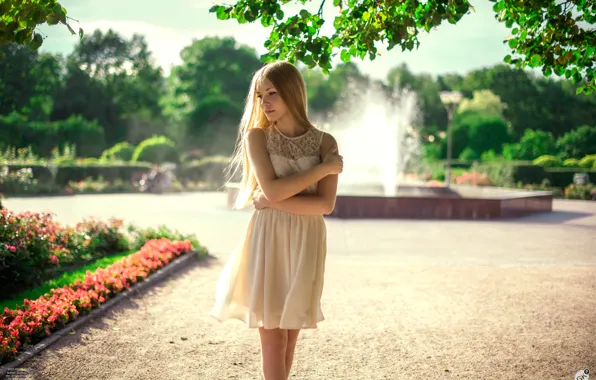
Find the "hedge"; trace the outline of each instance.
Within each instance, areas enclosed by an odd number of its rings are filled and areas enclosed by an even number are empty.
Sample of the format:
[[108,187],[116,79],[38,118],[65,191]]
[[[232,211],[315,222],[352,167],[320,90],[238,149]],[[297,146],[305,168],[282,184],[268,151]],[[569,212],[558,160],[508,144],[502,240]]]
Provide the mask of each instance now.
[[[151,168],[151,164],[145,163],[137,163],[133,165],[122,164],[116,165],[97,164],[87,165],[59,165],[57,168],[55,183],[61,186],[65,186],[71,181],[77,182],[90,178],[97,179],[101,177],[107,181],[112,181],[119,179],[127,181],[131,179],[135,173],[146,172]],[[9,171],[16,171],[23,168],[31,168],[34,176],[41,183],[52,182],[52,175],[50,169],[47,165],[37,164],[30,165],[24,164],[8,164]]]
[[49,156],[55,147],[63,147],[67,144],[75,144],[76,151],[87,156],[99,156],[106,147],[104,132],[103,128],[95,121],[88,121],[80,116],[72,116],[68,119],[50,122],[30,121],[24,116],[16,113],[0,117],[0,148],[4,149],[13,146],[19,148],[31,146],[34,152],[41,156]]
[[574,182],[573,178],[576,173],[587,173],[589,177],[589,182],[596,183],[596,169],[569,168],[548,168],[546,170],[549,177],[548,178],[550,182],[553,187],[559,187],[563,188]]
[[[111,182],[118,179],[125,181],[129,181],[136,175],[141,172],[146,172],[151,169],[152,164],[140,162],[139,163],[103,164],[99,163],[59,165],[57,168],[55,183],[60,186],[65,186],[71,181],[77,182],[88,178],[97,179],[101,177],[105,180]],[[225,176],[225,170],[229,162],[229,158],[224,156],[215,156],[206,158],[188,164],[178,165],[176,172],[176,176],[180,181],[207,182],[223,183]],[[33,176],[41,183],[47,183],[52,181],[52,175],[48,166],[41,164],[6,164],[10,171],[16,171],[23,168],[31,168],[33,172]]]

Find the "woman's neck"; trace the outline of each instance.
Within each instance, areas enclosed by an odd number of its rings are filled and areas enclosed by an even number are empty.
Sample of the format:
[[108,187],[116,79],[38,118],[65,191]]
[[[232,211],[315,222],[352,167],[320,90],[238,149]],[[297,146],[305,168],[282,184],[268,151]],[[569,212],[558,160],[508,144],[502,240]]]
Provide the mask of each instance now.
[[303,125],[299,124],[294,118],[289,115],[281,119],[276,122],[275,121],[275,125],[280,132],[289,137],[294,137],[299,136],[305,133],[307,129]]

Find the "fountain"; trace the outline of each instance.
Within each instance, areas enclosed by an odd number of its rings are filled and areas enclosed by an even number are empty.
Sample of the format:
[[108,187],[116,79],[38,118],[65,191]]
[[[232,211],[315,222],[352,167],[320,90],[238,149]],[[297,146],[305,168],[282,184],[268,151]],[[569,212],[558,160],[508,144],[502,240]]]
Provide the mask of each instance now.
[[[372,218],[379,219],[396,218],[419,219],[487,219],[522,216],[534,213],[552,211],[552,193],[543,191],[531,191],[491,187],[451,186],[434,187],[405,178],[404,173],[417,167],[420,161],[420,137],[413,127],[417,117],[416,94],[406,90],[388,90],[382,86],[351,82],[344,97],[338,104],[336,111],[321,124],[320,128],[331,133],[337,141],[340,153],[344,158],[344,170],[339,177],[338,192],[335,208],[330,217],[343,218]],[[228,194],[228,206],[232,207],[239,185],[230,182],[226,186]]]
[[552,211],[552,196],[551,192],[519,190],[490,187],[452,186],[431,187],[423,183],[405,179],[404,173],[418,164],[420,157],[420,139],[413,127],[417,116],[416,94],[406,90],[387,91],[379,86],[369,85],[363,89],[362,85],[351,83],[334,116],[329,118],[322,129],[329,131],[337,140],[340,152],[344,158],[344,170],[339,179],[336,206],[330,217],[345,218],[415,218],[448,219],[487,219],[528,215],[532,213]]

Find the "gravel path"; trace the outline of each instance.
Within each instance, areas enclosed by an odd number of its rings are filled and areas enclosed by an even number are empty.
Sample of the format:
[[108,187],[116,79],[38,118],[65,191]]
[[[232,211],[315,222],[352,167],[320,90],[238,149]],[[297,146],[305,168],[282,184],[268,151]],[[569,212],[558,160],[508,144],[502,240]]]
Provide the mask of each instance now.
[[[383,379],[572,379],[575,372],[586,367],[596,369],[596,204],[584,202],[556,202],[557,213],[504,222],[387,221],[351,221],[327,220],[330,237],[323,310],[327,319],[318,330],[301,332],[292,379],[378,380]],[[71,209],[72,202],[11,199],[6,207],[53,210],[66,222],[91,213],[104,217],[115,203],[122,205],[114,215],[148,224],[163,223],[196,232],[218,259],[194,263],[159,285],[114,307],[104,316],[57,343],[23,365],[31,379],[127,379],[260,379],[260,361],[257,333],[238,322],[218,323],[207,315],[213,301],[215,281],[226,258],[249,215],[217,209],[225,201],[221,194],[164,197],[158,208],[142,213],[130,211],[131,203],[143,207],[148,198],[90,197]],[[172,217],[171,208],[183,200],[188,205],[178,218]]]

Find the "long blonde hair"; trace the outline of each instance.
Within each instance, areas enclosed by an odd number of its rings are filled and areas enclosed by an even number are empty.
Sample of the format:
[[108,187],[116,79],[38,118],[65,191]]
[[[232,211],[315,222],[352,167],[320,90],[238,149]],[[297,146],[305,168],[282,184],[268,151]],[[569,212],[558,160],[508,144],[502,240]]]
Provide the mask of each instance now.
[[261,109],[257,97],[257,88],[261,81],[265,79],[269,80],[273,85],[286,105],[290,113],[298,123],[307,128],[314,128],[307,116],[307,98],[306,87],[302,76],[295,66],[285,61],[280,61],[266,65],[256,72],[252,79],[243,114],[239,127],[239,132],[236,147],[228,171],[231,182],[241,166],[242,176],[234,207],[239,210],[245,207],[252,201],[252,196],[258,185],[254,171],[250,164],[246,150],[246,137],[249,130],[253,128],[268,128],[272,126]]

